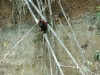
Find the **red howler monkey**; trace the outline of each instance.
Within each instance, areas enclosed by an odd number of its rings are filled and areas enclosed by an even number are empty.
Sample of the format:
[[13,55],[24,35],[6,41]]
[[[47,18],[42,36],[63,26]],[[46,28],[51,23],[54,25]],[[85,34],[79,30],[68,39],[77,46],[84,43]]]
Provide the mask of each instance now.
[[41,32],[44,34],[46,34],[47,28],[47,24],[48,22],[43,21],[45,20],[40,20],[38,23],[39,27],[41,28]]

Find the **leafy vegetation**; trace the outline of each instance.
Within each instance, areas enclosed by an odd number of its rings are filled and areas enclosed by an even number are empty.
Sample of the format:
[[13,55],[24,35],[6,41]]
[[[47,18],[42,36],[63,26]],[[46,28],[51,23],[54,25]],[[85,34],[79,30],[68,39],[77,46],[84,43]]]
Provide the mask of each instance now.
[[98,49],[94,55],[94,59],[97,61],[100,61],[100,51]]

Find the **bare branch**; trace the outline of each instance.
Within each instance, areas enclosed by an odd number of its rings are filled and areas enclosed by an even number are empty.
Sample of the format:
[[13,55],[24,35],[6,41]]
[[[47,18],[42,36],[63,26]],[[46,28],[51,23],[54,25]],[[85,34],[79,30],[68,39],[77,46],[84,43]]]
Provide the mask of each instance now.
[[0,63],[5,59],[16,46],[26,37],[29,33],[36,25],[34,25],[22,38],[13,46],[11,50],[9,50],[7,54],[0,60]]
[[83,53],[84,53],[79,44],[76,37],[74,32],[70,24],[69,20],[68,20],[66,15],[60,2],[60,0],[59,0],[59,4],[64,16],[71,30],[75,40],[82,54],[82,56],[85,62],[86,59]]

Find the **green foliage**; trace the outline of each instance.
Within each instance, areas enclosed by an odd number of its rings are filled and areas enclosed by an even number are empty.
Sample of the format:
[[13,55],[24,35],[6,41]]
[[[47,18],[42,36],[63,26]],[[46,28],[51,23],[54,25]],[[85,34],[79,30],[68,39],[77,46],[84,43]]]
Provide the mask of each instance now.
[[97,16],[100,20],[100,6],[98,6],[96,8],[97,12]]
[[7,46],[7,42],[4,42],[3,45],[5,48]]
[[33,42],[37,42],[41,40],[42,38],[42,37],[41,33],[36,33],[35,36],[36,36],[34,40],[33,41]]
[[94,55],[94,59],[97,61],[100,61],[100,51],[97,50]]
[[86,60],[85,65],[88,66],[92,67],[93,65],[93,63],[89,61],[87,61]]
[[98,11],[97,16],[99,19],[100,21],[100,11],[99,13]]
[[98,6],[96,7],[97,11],[100,11],[100,6]]
[[86,67],[83,68],[84,72],[86,72],[86,73],[90,70]]

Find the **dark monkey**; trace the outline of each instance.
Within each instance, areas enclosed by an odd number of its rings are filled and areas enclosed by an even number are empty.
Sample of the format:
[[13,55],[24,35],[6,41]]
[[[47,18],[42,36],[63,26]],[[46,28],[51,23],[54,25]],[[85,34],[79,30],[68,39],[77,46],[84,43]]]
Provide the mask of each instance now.
[[41,29],[41,31],[44,35],[46,33],[47,29],[47,22],[43,21],[45,20],[40,20],[38,23],[38,24]]

